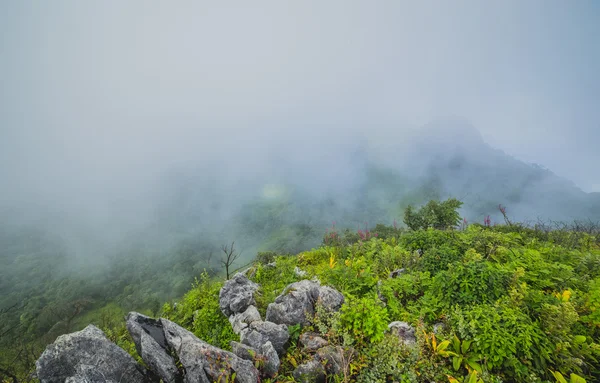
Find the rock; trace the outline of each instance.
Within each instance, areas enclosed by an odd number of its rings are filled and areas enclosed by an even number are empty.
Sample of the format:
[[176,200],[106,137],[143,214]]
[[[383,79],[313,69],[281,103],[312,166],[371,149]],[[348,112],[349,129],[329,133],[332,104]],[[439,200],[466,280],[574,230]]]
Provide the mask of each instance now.
[[344,302],[344,298],[342,294],[336,290],[331,287],[327,286],[321,286],[319,289],[319,294],[318,301],[326,310],[331,311],[339,311],[342,306]]
[[240,272],[240,273],[249,279],[253,278],[256,274],[256,267],[254,266],[252,266],[248,268]]
[[318,301],[328,310],[339,310],[344,301],[343,295],[333,288],[326,286],[321,286],[317,281],[304,280],[288,285],[281,294],[276,298],[274,303],[269,304],[266,315],[266,320],[279,324],[294,325],[298,324],[309,325],[314,315],[316,302]]
[[328,374],[338,374],[343,371],[344,365],[344,350],[340,347],[331,346],[327,346],[318,350],[316,356],[316,360],[320,361],[323,366]]
[[251,347],[235,341],[231,341],[230,343],[233,353],[239,357],[246,360],[253,361],[258,354],[257,350]]
[[303,383],[324,383],[326,378],[325,374],[325,370],[319,361],[313,359],[308,362],[300,365],[294,370],[292,374],[296,382]]
[[269,341],[261,346],[260,351],[260,355],[263,360],[262,368],[263,374],[269,377],[274,377],[277,373],[279,369],[280,365],[280,360],[276,350],[270,341]]
[[220,308],[224,315],[228,317],[235,314],[244,312],[250,305],[256,305],[254,294],[258,289],[259,285],[251,281],[239,272],[234,277],[226,282],[220,291],[219,298],[219,302]]
[[101,330],[90,324],[84,330],[59,336],[54,343],[50,344],[36,362],[37,375],[41,383],[76,382],[130,382],[135,383],[152,381],[141,366],[125,351],[110,341]]
[[233,341],[231,341],[232,352],[239,357],[253,362],[257,360],[260,361],[259,367],[263,374],[268,377],[274,377],[278,372],[280,365],[280,359],[275,349],[270,341],[268,341],[257,350],[249,346]]
[[271,263],[268,263],[264,266],[267,268],[275,268],[277,266],[276,262],[269,262]]
[[299,277],[303,277],[307,275],[307,272],[301,269],[297,266],[294,269],[294,271],[295,275]]
[[399,269],[397,269],[391,272],[390,271],[389,278],[396,278],[398,277],[405,272],[405,269],[403,268]]
[[220,381],[231,374],[236,373],[236,382],[243,383],[257,383],[259,375],[252,362],[245,360],[230,352],[222,350],[207,343],[199,339],[193,334],[167,319],[161,318],[160,321],[163,326],[166,342],[168,347],[175,352],[185,371],[185,383],[209,383],[215,381]]
[[310,351],[315,351],[319,349],[328,345],[327,341],[314,332],[307,332],[300,335],[299,339],[301,344],[303,345],[305,350]]
[[256,321],[261,321],[260,314],[255,306],[252,305],[247,308],[244,312],[235,314],[229,317],[229,322],[231,323],[234,333],[239,335],[243,329],[247,328],[249,324],[250,324]]
[[276,324],[268,321],[252,322],[247,329],[243,330],[240,335],[241,343],[242,343],[255,349],[260,349],[261,346],[270,341],[279,355],[283,354],[285,350],[285,346],[289,338],[289,333],[286,325],[282,324]]
[[167,346],[162,324],[160,321],[135,312],[130,312],[127,317],[126,324],[127,328],[133,339],[137,351],[148,367],[166,383],[170,383],[181,380],[182,374],[177,368],[174,360],[167,352]]
[[398,336],[401,342],[407,345],[415,345],[416,343],[415,329],[406,322],[397,321],[391,322],[388,326],[388,330],[392,333]]
[[440,322],[433,324],[433,333],[437,335],[438,334],[445,330],[445,324],[441,322]]

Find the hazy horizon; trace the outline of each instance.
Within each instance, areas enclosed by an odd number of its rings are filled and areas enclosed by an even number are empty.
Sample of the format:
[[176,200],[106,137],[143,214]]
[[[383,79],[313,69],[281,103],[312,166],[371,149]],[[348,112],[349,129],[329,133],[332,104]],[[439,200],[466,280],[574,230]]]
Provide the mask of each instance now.
[[2,182],[0,206],[31,206],[65,213],[76,222],[79,215],[102,221],[118,211],[122,226],[152,218],[148,205],[154,206],[163,194],[164,177],[178,169],[194,169],[215,185],[206,189],[235,204],[247,197],[244,186],[293,172],[309,189],[320,192],[350,188],[362,176],[349,167],[358,140],[401,146],[409,131],[444,116],[457,116],[470,121],[487,144],[527,163],[539,163],[587,192],[600,192],[600,155],[595,144],[600,141],[600,48],[594,41],[600,33],[600,7],[596,3],[463,1],[450,4],[434,2],[383,2],[376,4],[338,2],[262,3],[228,5],[201,2],[167,3],[58,1],[50,3],[22,1],[0,4],[0,175]]

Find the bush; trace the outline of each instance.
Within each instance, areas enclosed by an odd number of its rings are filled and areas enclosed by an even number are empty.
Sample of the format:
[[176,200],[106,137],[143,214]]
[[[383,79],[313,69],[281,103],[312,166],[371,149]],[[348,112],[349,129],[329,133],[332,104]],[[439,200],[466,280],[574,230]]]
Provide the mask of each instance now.
[[505,374],[508,379],[522,381],[532,374],[540,378],[547,375],[547,367],[553,348],[538,324],[534,322],[524,313],[506,303],[500,303],[493,304],[484,304],[461,308],[457,304],[449,314],[449,323],[458,333],[460,339],[473,341],[472,348],[475,354],[480,355],[485,367],[492,371]]
[[383,337],[388,324],[388,316],[387,309],[382,306],[376,295],[371,295],[361,298],[349,298],[342,307],[340,320],[343,329],[351,334],[359,345],[363,345],[368,342],[379,342]]
[[445,230],[456,227],[460,221],[460,216],[457,210],[462,206],[462,202],[454,198],[451,198],[442,202],[431,200],[417,211],[410,205],[406,208],[404,216],[404,222],[411,230],[415,230],[432,228],[440,230]]
[[503,296],[507,295],[509,286],[512,280],[513,272],[488,262],[474,261],[473,262],[452,264],[448,269],[437,274],[433,279],[431,284],[431,288],[427,293],[429,302],[434,302],[438,307],[431,307],[434,311],[448,308],[454,305],[466,305],[488,303],[493,303]]
[[383,280],[380,287],[380,293],[386,302],[391,321],[402,320],[406,321],[408,318],[407,314],[409,310],[417,310],[419,300],[425,293],[431,285],[431,278],[429,272],[420,272],[416,271],[402,274],[396,278]]
[[274,262],[275,258],[278,254],[276,252],[270,251],[266,251],[264,252],[258,252],[256,258],[256,262],[260,263],[264,265]]

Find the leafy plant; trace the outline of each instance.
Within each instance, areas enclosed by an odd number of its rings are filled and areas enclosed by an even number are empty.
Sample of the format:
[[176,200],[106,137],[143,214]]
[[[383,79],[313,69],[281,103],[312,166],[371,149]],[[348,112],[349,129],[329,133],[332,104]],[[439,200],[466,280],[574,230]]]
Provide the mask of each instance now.
[[453,356],[452,354],[453,367],[455,371],[459,370],[462,365],[469,372],[476,371],[481,374],[482,370],[482,367],[479,362],[480,357],[470,352],[470,349],[472,342],[471,340],[460,340],[455,334],[452,341],[452,348]]
[[566,379],[560,372],[555,371],[551,371],[552,374],[558,383],[586,383],[586,380],[578,375],[573,373],[570,374],[568,382]]
[[380,304],[376,296],[366,296],[362,298],[351,298],[342,306],[340,319],[341,319],[342,328],[352,334],[358,343],[371,342],[377,342],[382,339],[388,324],[388,318],[387,309]]
[[417,211],[410,205],[406,208],[404,216],[404,222],[410,229],[415,230],[432,228],[440,230],[445,230],[457,226],[460,221],[460,216],[457,210],[462,206],[462,202],[453,198],[442,202],[431,200]]
[[472,371],[466,376],[461,379],[460,380],[451,376],[447,376],[450,383],[484,383],[483,379],[479,377],[478,372],[474,370],[475,371]]

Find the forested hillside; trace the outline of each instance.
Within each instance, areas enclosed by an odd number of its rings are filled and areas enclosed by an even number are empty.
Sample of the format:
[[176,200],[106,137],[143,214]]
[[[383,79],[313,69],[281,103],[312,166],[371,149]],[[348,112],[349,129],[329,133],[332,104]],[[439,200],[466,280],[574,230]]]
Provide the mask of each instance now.
[[[318,329],[333,343],[352,347],[359,351],[348,374],[359,381],[378,381],[388,376],[405,381],[430,381],[449,375],[458,378],[475,367],[451,368],[454,356],[431,348],[431,325],[442,322],[445,330],[437,335],[438,342],[453,341],[455,335],[463,342],[473,343],[469,359],[487,381],[536,381],[549,381],[551,370],[578,374],[594,381],[597,371],[595,279],[600,276],[600,234],[595,224],[581,222],[567,226],[538,225],[531,227],[511,222],[509,216],[499,225],[486,217],[482,224],[470,224],[459,216],[460,201],[439,203],[431,202],[420,210],[407,209],[403,221],[412,229],[402,229],[399,224],[366,226],[356,229],[296,227],[287,223],[269,229],[278,236],[283,228],[290,235],[309,240],[318,234],[322,239],[322,247],[293,256],[284,251],[260,252],[253,266],[263,291],[259,310],[263,311],[285,285],[301,278],[293,269],[298,267],[341,291],[350,300],[335,324],[323,322]],[[155,316],[161,314],[194,331],[201,339],[227,349],[229,340],[235,339],[228,321],[218,310],[218,291],[223,279],[220,249],[207,242],[182,242],[169,253],[143,251],[115,258],[102,268],[74,273],[58,240],[38,231],[25,232],[22,227],[2,238],[7,250],[2,259],[4,269],[2,306],[2,370],[6,379],[14,375],[20,381],[28,381],[33,363],[45,346],[60,334],[73,331],[93,323],[104,329],[111,338],[134,355],[135,351],[126,334],[122,318],[127,311],[136,310]],[[417,328],[420,352],[405,350],[390,359],[388,347],[398,347],[390,337],[377,335],[392,321],[407,321]],[[282,382],[304,358],[292,346],[280,372]],[[193,289],[176,305],[163,303],[184,294],[194,279]],[[353,311],[363,307],[374,316],[364,319]],[[278,209],[265,212],[276,222]],[[391,271],[405,269],[393,278],[389,277]],[[502,338],[506,344],[495,344]],[[276,267],[265,265],[275,261]]]
[[459,119],[433,123],[407,135],[405,142],[386,143],[364,138],[346,146],[346,152],[331,165],[323,164],[313,168],[316,177],[328,181],[320,184],[311,179],[305,162],[280,161],[271,172],[246,181],[226,182],[189,168],[171,172],[161,179],[162,186],[153,192],[147,213],[130,224],[125,211],[109,215],[101,225],[77,221],[76,215],[35,206],[7,210],[0,231],[0,328],[2,332],[0,366],[6,371],[18,371],[22,380],[45,345],[61,334],[78,329],[90,322],[113,323],[131,309],[157,314],[163,302],[181,296],[205,269],[212,276],[223,276],[222,246],[234,242],[240,255],[231,269],[239,268],[252,261],[258,252],[271,251],[281,254],[295,254],[318,246],[324,232],[332,227],[354,231],[373,229],[377,222],[405,227],[401,220],[409,205],[420,205],[429,200],[457,196],[464,202],[459,211],[466,224],[488,221],[493,224],[506,222],[498,205],[504,206],[512,220],[545,230],[552,229],[586,231],[598,221],[600,202],[595,194],[584,193],[567,181],[538,166],[528,165],[489,147],[473,127]]

